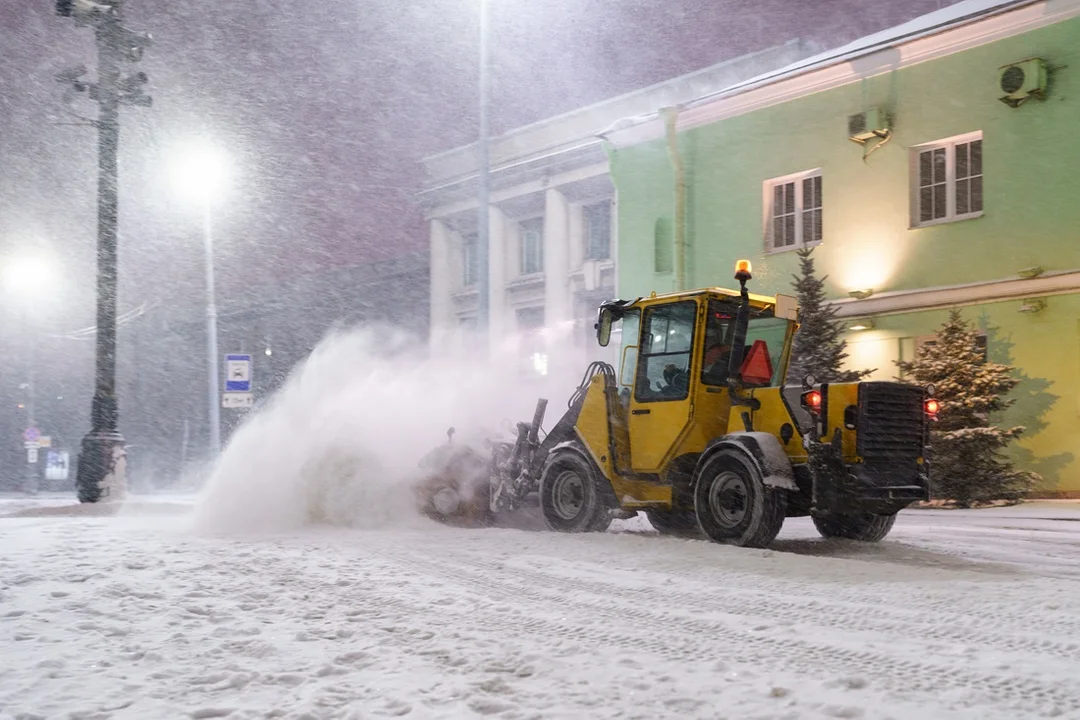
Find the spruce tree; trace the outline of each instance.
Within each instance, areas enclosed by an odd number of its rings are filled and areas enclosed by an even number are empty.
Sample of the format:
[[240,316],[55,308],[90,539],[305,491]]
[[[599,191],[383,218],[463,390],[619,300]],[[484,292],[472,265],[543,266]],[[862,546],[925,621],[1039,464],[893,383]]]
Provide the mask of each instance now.
[[994,424],[995,416],[1015,402],[1005,396],[1020,382],[1012,376],[1012,366],[987,362],[978,343],[978,334],[957,309],[953,310],[947,322],[941,327],[934,343],[923,344],[912,361],[896,362],[908,382],[934,385],[935,398],[941,403],[938,418],[931,428],[931,492],[934,499],[951,500],[963,507],[999,499],[1016,500],[1041,479],[1034,473],[1016,470],[1004,452],[1007,446],[1024,432],[1024,427],[1003,428]]
[[824,288],[825,278],[816,277],[812,248],[804,248],[797,251],[800,263],[800,274],[795,276],[793,284],[798,299],[800,327],[795,335],[788,376],[798,383],[808,374],[812,374],[820,382],[856,382],[871,374],[874,370],[846,371],[841,369],[847,354],[842,325],[835,318],[837,309],[827,304]]

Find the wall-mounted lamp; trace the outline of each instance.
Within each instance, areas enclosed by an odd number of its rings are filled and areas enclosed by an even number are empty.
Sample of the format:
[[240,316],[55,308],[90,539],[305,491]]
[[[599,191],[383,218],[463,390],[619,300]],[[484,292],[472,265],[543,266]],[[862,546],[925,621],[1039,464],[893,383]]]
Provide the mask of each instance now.
[[1042,311],[1046,306],[1046,302],[1041,299],[1029,299],[1024,301],[1018,310],[1018,312],[1026,314],[1033,314]]
[[1043,268],[1037,266],[1033,266],[1018,271],[1017,274],[1024,279],[1032,279],[1038,277],[1044,272]]
[[874,328],[874,324],[872,319],[866,318],[868,319],[859,319],[854,321],[848,326],[848,330],[853,331],[862,331],[869,330]]
[[859,299],[865,299],[869,297],[874,294],[874,289],[866,289],[864,290],[855,290],[848,293],[852,298]]

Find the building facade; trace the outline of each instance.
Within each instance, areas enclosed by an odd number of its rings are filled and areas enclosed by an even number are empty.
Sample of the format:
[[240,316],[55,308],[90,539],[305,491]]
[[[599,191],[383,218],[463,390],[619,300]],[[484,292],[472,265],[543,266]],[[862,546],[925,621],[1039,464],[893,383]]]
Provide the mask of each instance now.
[[[809,55],[811,51],[804,43],[794,42],[710,67],[668,83],[644,89],[520,128],[490,140],[489,277],[489,329],[498,346],[524,361],[525,367],[544,374],[557,368],[583,370],[585,361],[605,357],[606,350],[596,347],[593,326],[597,304],[617,294],[619,276],[616,270],[619,204],[603,145],[603,134],[659,105],[675,105]],[[440,344],[452,337],[467,344],[469,328],[475,327],[477,308],[477,148],[473,144],[424,159],[425,187],[419,196],[429,223],[431,263],[430,285],[432,341]]]
[[[623,297],[692,287],[731,284],[733,261],[743,256],[754,260],[754,287],[762,293],[790,292],[799,247],[814,247],[817,267],[849,328],[850,366],[875,369],[874,378],[897,377],[896,361],[911,359],[920,344],[931,340],[951,308],[959,308],[982,329],[989,359],[1014,365],[1022,381],[1003,422],[1027,427],[1016,453],[1019,466],[1042,473],[1047,495],[1080,495],[1080,448],[1074,433],[1080,408],[1080,216],[1075,168],[1080,167],[1080,142],[1075,133],[1080,112],[1080,0],[966,0],[939,12],[679,105],[675,114],[661,109],[608,135],[611,174],[618,193],[618,290]],[[682,164],[681,179],[668,158],[674,145]]]

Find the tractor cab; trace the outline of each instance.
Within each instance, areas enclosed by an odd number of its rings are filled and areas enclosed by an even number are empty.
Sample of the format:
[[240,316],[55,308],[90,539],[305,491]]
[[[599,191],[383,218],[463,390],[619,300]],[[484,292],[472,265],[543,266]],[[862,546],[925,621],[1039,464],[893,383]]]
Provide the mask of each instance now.
[[786,374],[796,322],[796,298],[781,296],[775,298],[722,288],[709,288],[695,291],[651,296],[630,301],[608,301],[599,308],[596,339],[604,347],[614,335],[619,337],[617,381],[619,404],[626,420],[627,447],[633,449],[626,469],[635,474],[651,476],[654,481],[664,482],[672,460],[705,440],[727,434],[731,408],[749,400],[753,389],[780,386]]

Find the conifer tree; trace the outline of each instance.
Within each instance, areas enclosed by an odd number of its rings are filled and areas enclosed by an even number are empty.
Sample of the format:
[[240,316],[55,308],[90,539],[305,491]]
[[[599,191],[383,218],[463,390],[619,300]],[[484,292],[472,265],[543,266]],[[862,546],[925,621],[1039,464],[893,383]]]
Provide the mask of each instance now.
[[908,382],[934,385],[935,398],[940,402],[939,415],[931,430],[931,489],[933,498],[951,500],[963,507],[992,500],[1019,498],[1041,479],[1034,473],[1016,470],[1004,452],[1008,444],[1023,433],[1024,427],[1001,428],[995,424],[995,416],[1015,402],[1005,396],[1020,382],[1012,374],[1012,366],[988,362],[978,344],[978,334],[957,309],[953,310],[948,320],[939,330],[935,342],[923,345],[912,361],[896,362]]
[[841,369],[847,354],[842,325],[835,318],[837,309],[827,304],[824,288],[825,278],[817,278],[811,248],[804,248],[797,251],[800,263],[800,274],[795,276],[793,284],[798,299],[800,328],[795,335],[788,376],[799,383],[807,374],[812,374],[820,382],[856,382],[871,374],[873,370],[846,371]]

